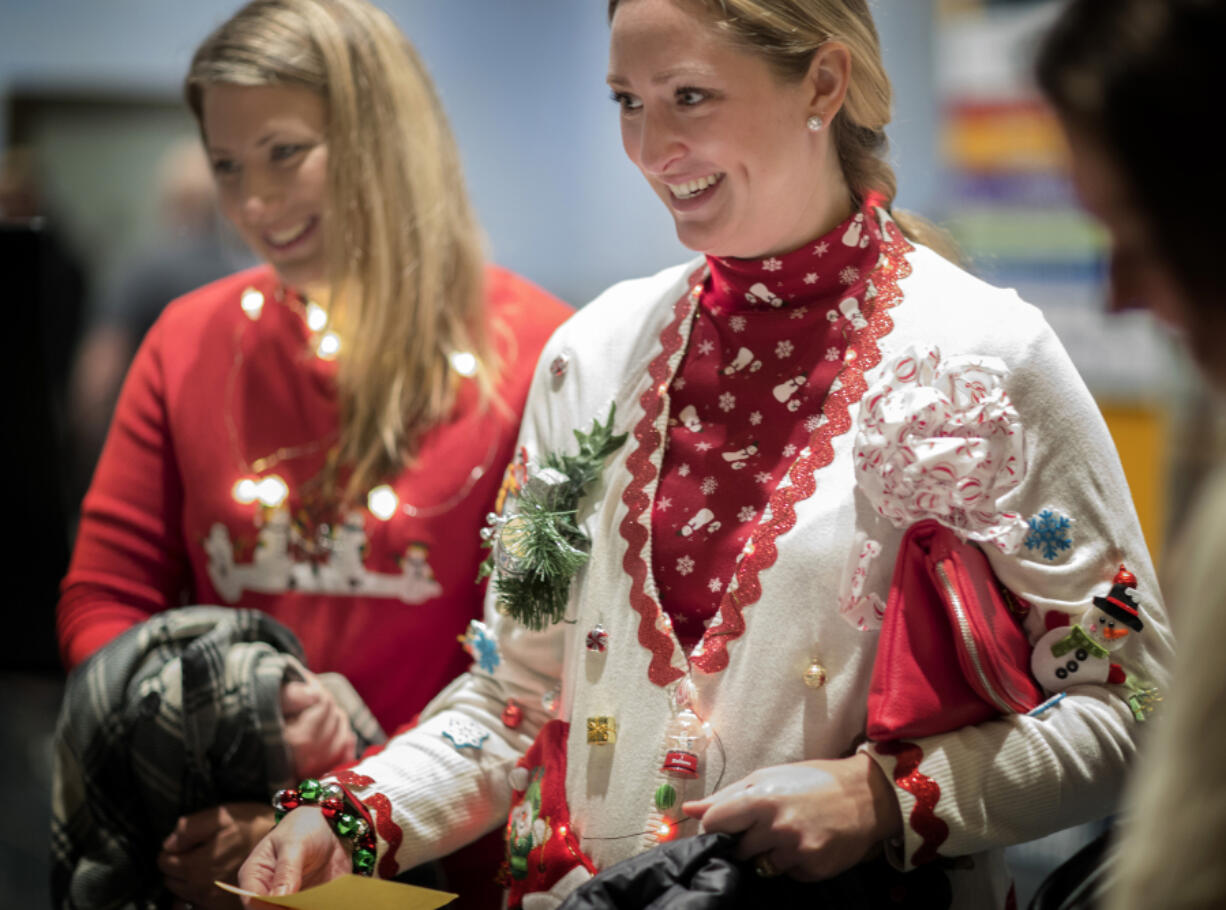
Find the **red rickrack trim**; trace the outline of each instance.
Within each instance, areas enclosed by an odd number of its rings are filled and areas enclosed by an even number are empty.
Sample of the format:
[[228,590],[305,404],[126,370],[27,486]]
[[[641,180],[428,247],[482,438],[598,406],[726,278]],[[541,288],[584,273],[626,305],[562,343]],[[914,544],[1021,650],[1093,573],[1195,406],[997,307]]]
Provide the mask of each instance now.
[[813,432],[808,444],[808,455],[795,461],[789,469],[790,485],[776,488],[769,499],[770,520],[757,525],[735,570],[736,585],[726,591],[719,608],[720,621],[709,626],[703,637],[700,653],[691,658],[691,663],[705,673],[715,674],[728,666],[727,644],[745,633],[743,609],[756,603],[761,595],[760,573],[774,564],[778,556],[775,540],[796,525],[796,504],[809,498],[816,489],[816,472],[834,461],[833,439],[848,431],[853,425],[851,410],[868,389],[863,374],[878,365],[882,357],[877,343],[895,327],[888,311],[900,302],[899,282],[913,271],[905,256],[914,249],[894,223],[888,225],[893,237],[886,237],[882,247],[884,260],[870,275],[878,294],[865,306],[867,325],[849,339],[844,367],[837,378],[838,388],[828,394],[821,410],[825,419]]
[[941,793],[939,783],[918,770],[923,757],[923,750],[913,742],[891,741],[873,745],[878,754],[896,756],[896,763],[893,774],[895,785],[913,795],[916,801],[909,818],[910,827],[921,837],[922,842],[911,857],[912,864],[917,866],[936,859],[938,848],[949,836],[949,826],[935,815],[935,809]]
[[387,796],[379,792],[359,798],[351,790],[368,788],[376,782],[372,777],[349,770],[344,770],[332,775],[345,790],[350,802],[363,813],[366,821],[387,844],[388,848],[379,862],[377,871],[380,878],[393,879],[400,870],[395,856],[403,840],[403,830],[393,821],[391,801]]
[[345,787],[364,788],[371,786],[375,783],[374,778],[349,770],[343,770],[333,775],[338,782]]
[[400,870],[395,856],[403,840],[403,830],[392,820],[392,807],[389,798],[381,793],[376,793],[364,800],[375,816],[375,827],[378,835],[388,843],[388,848],[378,865],[378,873],[381,878],[388,879],[394,878]]
[[646,553],[650,540],[650,518],[642,519],[652,503],[646,487],[657,478],[658,470],[650,458],[662,445],[663,437],[658,421],[664,409],[671,375],[670,359],[682,348],[686,335],[683,328],[696,306],[691,287],[703,276],[700,268],[689,276],[685,293],[674,303],[674,317],[660,335],[661,350],[647,369],[653,383],[638,399],[643,413],[633,432],[637,445],[625,464],[633,479],[623,492],[622,501],[629,509],[618,529],[628,545],[623,561],[623,568],[631,578],[630,605],[640,616],[637,640],[653,654],[647,675],[655,685],[664,686],[682,677],[685,673],[671,663],[674,646],[673,639],[656,625],[661,608],[646,589],[650,569]]

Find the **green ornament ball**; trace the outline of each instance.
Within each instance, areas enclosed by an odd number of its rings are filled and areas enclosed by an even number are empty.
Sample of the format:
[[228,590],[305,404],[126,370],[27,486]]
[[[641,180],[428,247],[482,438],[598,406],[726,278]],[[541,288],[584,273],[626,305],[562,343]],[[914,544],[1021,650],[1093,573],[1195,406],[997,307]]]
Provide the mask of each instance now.
[[668,784],[661,784],[655,792],[654,799],[656,807],[662,811],[669,809],[675,805],[677,798],[677,794],[675,788]]
[[314,802],[319,800],[324,789],[318,780],[309,778],[302,781],[298,788],[303,800],[309,802]]

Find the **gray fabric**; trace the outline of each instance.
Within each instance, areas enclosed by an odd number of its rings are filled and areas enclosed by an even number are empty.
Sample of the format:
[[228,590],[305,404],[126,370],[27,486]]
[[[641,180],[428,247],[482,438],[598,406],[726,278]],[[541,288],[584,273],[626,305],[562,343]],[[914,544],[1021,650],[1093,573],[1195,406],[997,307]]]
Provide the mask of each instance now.
[[[170,905],[154,862],[160,845],[180,816],[229,801],[266,801],[277,788],[289,785],[292,768],[280,712],[280,688],[287,679],[302,678],[303,656],[298,640],[284,626],[259,611],[218,607],[186,607],[161,613],[120,636],[75,670],[69,679],[56,732],[52,830],[52,906],[63,908],[150,908]],[[384,739],[383,732],[347,682],[331,674],[321,678],[351,715],[360,751]]]

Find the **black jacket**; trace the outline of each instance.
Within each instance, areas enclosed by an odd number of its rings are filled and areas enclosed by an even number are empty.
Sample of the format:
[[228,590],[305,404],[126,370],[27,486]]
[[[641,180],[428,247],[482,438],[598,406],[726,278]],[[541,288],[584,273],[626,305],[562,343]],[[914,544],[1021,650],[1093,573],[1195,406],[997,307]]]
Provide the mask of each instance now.
[[936,862],[907,873],[898,872],[880,857],[824,882],[804,883],[787,877],[765,878],[755,874],[752,864],[739,862],[732,857],[738,838],[725,834],[706,834],[665,844],[605,869],[570,895],[558,910],[665,910],[725,910],[729,908],[831,908],[933,910],[950,907],[952,892],[946,875]]

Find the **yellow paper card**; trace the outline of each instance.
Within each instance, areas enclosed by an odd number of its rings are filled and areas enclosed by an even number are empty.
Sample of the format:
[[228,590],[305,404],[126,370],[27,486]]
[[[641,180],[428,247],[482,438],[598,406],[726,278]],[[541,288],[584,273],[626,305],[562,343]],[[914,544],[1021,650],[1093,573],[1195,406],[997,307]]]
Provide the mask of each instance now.
[[359,907],[363,910],[435,910],[453,901],[458,895],[385,880],[349,874],[323,884],[292,894],[278,896],[262,895],[220,882],[214,882],[220,888],[239,895],[258,899],[265,903],[300,910],[351,910]]

